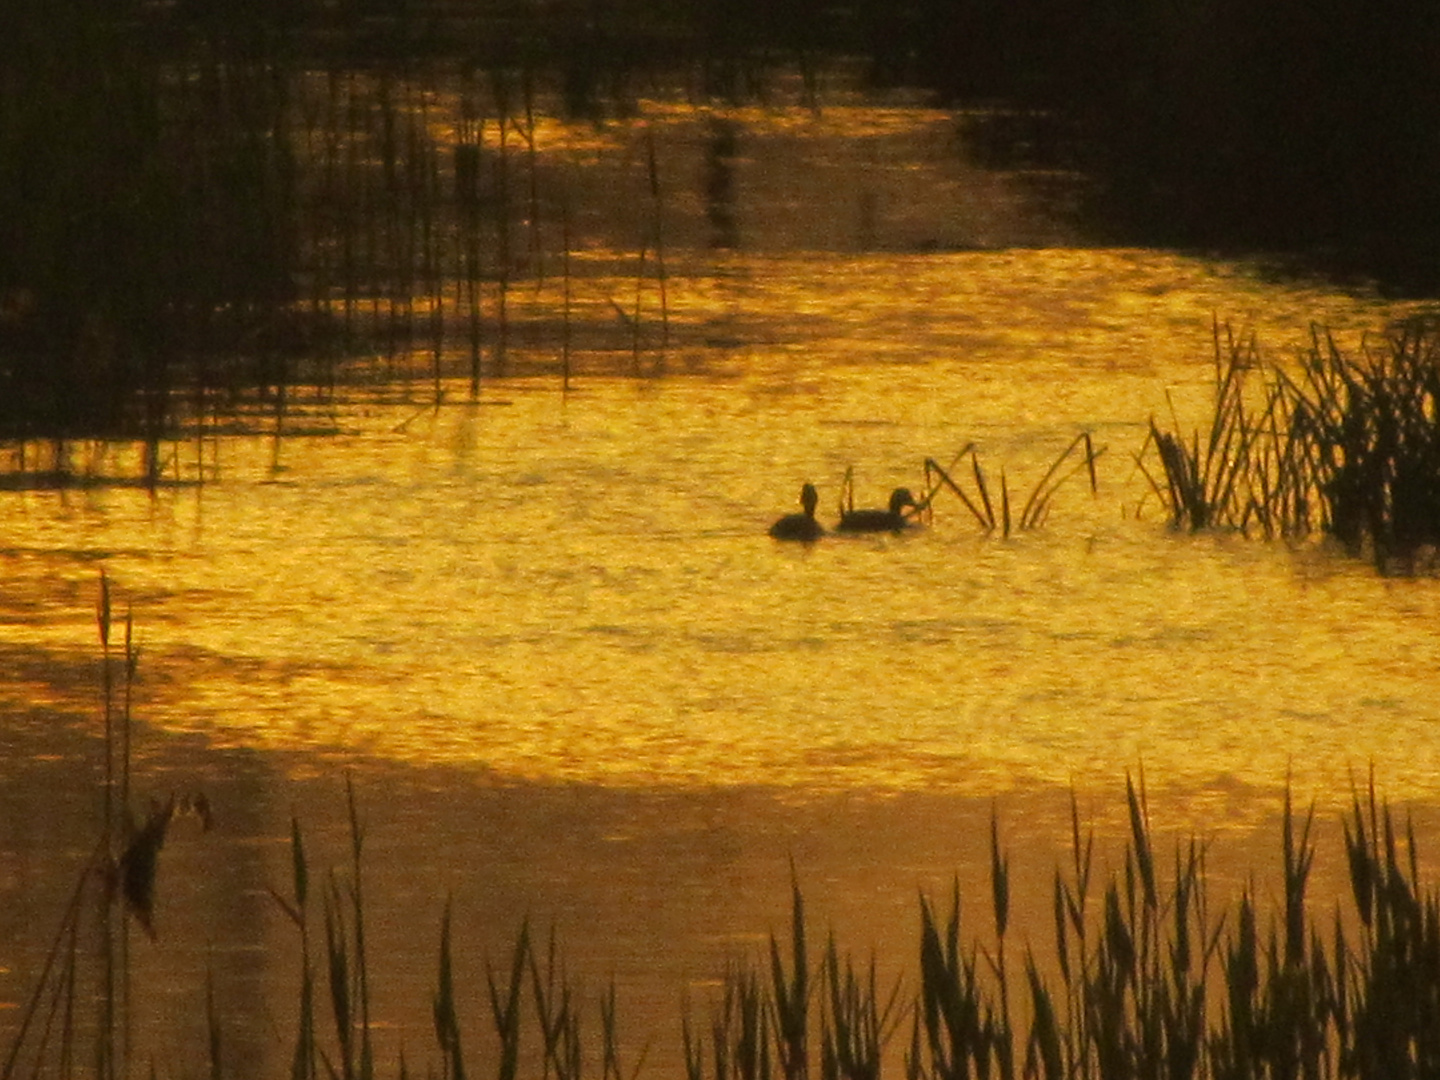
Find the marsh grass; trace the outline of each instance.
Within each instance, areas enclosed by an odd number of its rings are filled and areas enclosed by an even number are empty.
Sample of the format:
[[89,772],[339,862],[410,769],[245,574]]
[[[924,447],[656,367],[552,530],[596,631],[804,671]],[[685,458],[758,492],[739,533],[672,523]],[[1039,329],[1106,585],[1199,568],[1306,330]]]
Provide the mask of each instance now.
[[[1370,557],[1381,571],[1413,571],[1432,563],[1440,537],[1440,332],[1432,322],[1412,321],[1398,324],[1380,339],[1365,339],[1357,356],[1345,355],[1330,335],[1316,328],[1296,372],[1262,362],[1255,338],[1238,339],[1228,327],[1214,327],[1215,388],[1208,427],[1183,439],[1172,410],[1173,429],[1163,429],[1154,419],[1137,461],[1176,528],[1192,531],[1217,528],[1274,537],[1301,537],[1318,532],[1335,537],[1352,555]],[[1145,460],[1153,448],[1160,467],[1152,472]]]
[[[989,836],[989,920],[963,919],[958,877],[943,907],[921,893],[915,975],[882,983],[878,969],[905,965],[892,956],[857,963],[830,934],[817,956],[798,871],[792,866],[788,928],[756,956],[733,959],[701,1025],[687,1003],[681,1027],[685,1080],[878,1080],[896,1070],[907,1080],[1132,1078],[1402,1080],[1440,1075],[1440,893],[1422,882],[1413,826],[1397,820],[1370,781],[1354,789],[1341,826],[1350,893],[1325,911],[1306,895],[1318,854],[1314,807],[1298,812],[1287,789],[1280,828],[1278,892],[1267,907],[1253,882],[1216,907],[1206,878],[1207,844],[1194,838],[1157,850],[1143,778],[1126,777],[1127,835],[1103,866],[1072,795],[1068,862],[1052,874],[1050,937],[1026,926],[1021,957],[1013,956],[1012,871],[996,807]],[[126,615],[123,652],[113,657],[110,582],[102,576],[98,608],[105,755],[99,838],[70,895],[3,1064],[2,1077],[89,1074],[106,1079],[139,1074],[146,1065],[130,1030],[134,999],[147,988],[131,985],[128,928],[132,922],[154,940],[158,859],[173,821],[187,814],[209,823],[203,795],[171,796],[140,818],[130,812],[130,703],[138,653]],[[490,1037],[478,1057],[462,1035],[465,976],[455,965],[451,900],[440,915],[436,989],[430,1004],[442,1078],[464,1080],[478,1062],[499,1080],[579,1080],[598,1069],[601,1080],[639,1080],[649,1046],[632,1060],[623,1052],[614,982],[597,997],[598,1027],[582,987],[568,976],[554,932],[539,946],[526,919],[502,963],[484,966]],[[298,937],[300,974],[288,1060],[291,1080],[367,1080],[390,1069],[375,1060],[363,827],[355,787],[346,779],[349,847],[346,871],[328,873],[320,896],[323,941],[312,934],[312,874],[299,821],[290,822],[290,891],[270,893]],[[207,976],[204,1027],[211,1076],[231,1074],[224,1056],[224,1011]]]
[[1440,544],[1440,327],[1428,322],[1412,321],[1396,325],[1380,342],[1365,342],[1357,356],[1344,356],[1331,337],[1316,330],[1303,366],[1303,383],[1285,383],[1316,490],[1325,507],[1327,528],[1353,552],[1369,551],[1379,567],[1412,562],[1425,550]]
[[[1116,869],[1103,879],[1096,869],[1093,834],[1083,830],[1072,801],[1072,861],[1054,874],[1054,937],[1051,949],[1025,948],[1023,1001],[1012,1002],[1007,951],[1010,867],[994,824],[991,836],[991,936],[965,933],[958,882],[952,889],[946,916],[922,895],[920,902],[919,983],[905,1009],[896,1010],[899,988],[882,1001],[872,974],[859,978],[848,961],[842,966],[833,938],[816,972],[823,985],[805,1028],[821,1033],[821,1080],[867,1080],[878,1075],[894,1017],[908,1015],[911,1036],[903,1067],[908,1080],[1009,1077],[1417,1077],[1434,1075],[1440,1063],[1440,911],[1434,892],[1421,893],[1413,834],[1401,837],[1389,810],[1377,803],[1373,780],[1344,819],[1353,906],[1314,916],[1305,895],[1316,853],[1312,835],[1314,811],[1298,814],[1287,794],[1282,821],[1280,898],[1275,912],[1263,912],[1251,886],[1223,912],[1212,911],[1207,891],[1204,843],[1177,843],[1167,877],[1154,846],[1143,784],[1126,779],[1130,834]],[[714,1029],[714,1069],[708,1074],[686,1028],[690,1080],[767,1077],[765,1034],[782,1060],[796,1040],[795,977],[776,970],[769,984],[741,968],[729,974]],[[791,951],[805,952],[803,901],[794,891]],[[732,1061],[759,1062],[758,1068],[734,1069]]]
[[[22,1010],[0,1077],[44,1075],[51,1066],[68,1076],[78,1060],[89,1060],[95,1076],[108,1079],[134,1073],[130,924],[138,926],[150,940],[157,939],[155,908],[159,856],[175,820],[192,817],[207,832],[211,824],[209,804],[202,792],[172,793],[140,812],[132,804],[132,703],[139,656],[131,613],[127,611],[122,624],[114,615],[109,578],[102,572],[95,616],[101,652],[100,691],[102,761],[99,822],[96,841],[79,873],[30,996]],[[117,650],[114,636],[121,625],[124,634]],[[218,1052],[219,1043],[212,1030],[211,1049]]]
[[[1259,532],[1268,537],[1304,535],[1315,526],[1316,501],[1312,449],[1305,444],[1307,428],[1297,414],[1294,387],[1277,372],[1257,390],[1253,384],[1267,372],[1255,338],[1237,338],[1230,327],[1216,323],[1212,326],[1214,387],[1209,426],[1184,438],[1172,403],[1172,429],[1162,428],[1152,416],[1145,444],[1136,459],[1151,487],[1168,511],[1172,528],[1194,531],[1222,528]],[[1152,447],[1161,462],[1158,477],[1144,462]]]

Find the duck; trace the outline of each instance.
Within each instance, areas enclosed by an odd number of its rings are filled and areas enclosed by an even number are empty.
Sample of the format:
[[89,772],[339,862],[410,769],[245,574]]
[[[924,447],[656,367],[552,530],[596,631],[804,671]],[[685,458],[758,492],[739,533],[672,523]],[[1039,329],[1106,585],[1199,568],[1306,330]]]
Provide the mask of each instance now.
[[778,540],[789,540],[805,542],[811,542],[824,535],[824,530],[815,517],[815,510],[818,503],[818,492],[814,485],[807,482],[802,486],[800,500],[804,512],[785,515],[776,521],[769,529],[769,535]]
[[919,506],[908,488],[900,487],[892,491],[887,509],[842,509],[840,520],[836,527],[837,531],[854,533],[899,532],[909,527],[911,523],[903,511],[908,507],[917,510]]

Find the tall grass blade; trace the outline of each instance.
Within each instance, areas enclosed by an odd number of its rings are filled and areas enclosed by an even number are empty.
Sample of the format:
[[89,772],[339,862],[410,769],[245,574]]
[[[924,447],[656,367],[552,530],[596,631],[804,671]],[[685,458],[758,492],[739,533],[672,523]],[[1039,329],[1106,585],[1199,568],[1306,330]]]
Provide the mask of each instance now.
[[1149,839],[1148,816],[1145,806],[1143,780],[1143,772],[1141,776],[1141,785],[1138,791],[1133,780],[1127,773],[1126,786],[1131,829],[1132,848],[1140,874],[1146,907],[1152,909],[1158,906],[1158,892],[1155,875],[1153,855]]
[[[993,515],[981,511],[966,492],[951,477],[949,471],[932,458],[926,458],[925,463],[929,492],[925,500],[927,504],[932,501],[936,488],[928,482],[931,471],[940,478],[940,482],[960,498],[966,508],[981,526],[988,530],[994,527]],[[957,457],[956,461],[968,454],[973,454],[974,444],[970,443]],[[980,474],[976,463],[977,483]],[[983,497],[983,485],[980,489]]]
[[437,989],[432,1008],[436,1038],[442,1054],[442,1076],[447,1080],[465,1080],[464,1059],[459,1021],[455,1002],[451,942],[451,922],[452,902],[447,899],[442,919],[439,952]]
[[775,1014],[775,1022],[781,1066],[785,1080],[804,1080],[808,1072],[807,1034],[810,996],[806,947],[803,898],[797,881],[792,876],[791,969],[787,977],[778,942],[772,934],[770,941],[772,1007]]
[[347,806],[350,830],[352,867],[351,903],[354,932],[355,986],[354,994],[358,1009],[360,1042],[358,1068],[359,1080],[371,1080],[373,1073],[373,1049],[371,1032],[368,960],[362,885],[362,853],[363,835],[351,777],[346,775]]
[[497,982],[493,970],[486,970],[494,1025],[501,1044],[501,1055],[497,1074],[498,1080],[514,1080],[518,1074],[521,1039],[521,1021],[520,1002],[525,973],[530,959],[529,929],[528,922],[523,923],[513,952],[509,981],[503,989]]

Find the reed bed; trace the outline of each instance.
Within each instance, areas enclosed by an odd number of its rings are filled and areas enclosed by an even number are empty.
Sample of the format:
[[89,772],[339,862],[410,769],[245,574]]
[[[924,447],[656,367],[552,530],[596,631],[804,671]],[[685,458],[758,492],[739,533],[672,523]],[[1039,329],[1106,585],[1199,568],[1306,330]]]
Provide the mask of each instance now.
[[[1262,362],[1255,338],[1241,339],[1217,323],[1214,330],[1215,388],[1209,428],[1183,439],[1172,413],[1173,429],[1164,429],[1154,420],[1137,460],[1177,530],[1230,529],[1274,537],[1333,536],[1353,555],[1369,557],[1383,572],[1412,571],[1431,564],[1440,538],[1440,333],[1432,322],[1414,321],[1396,325],[1381,338],[1364,340],[1358,355],[1345,355],[1330,335],[1316,328],[1296,372]],[[1160,466],[1152,472],[1145,460],[1152,449]]]
[[[681,1031],[685,1080],[935,1080],[978,1078],[1350,1078],[1402,1080],[1440,1075],[1440,891],[1422,881],[1414,832],[1378,797],[1374,777],[1355,789],[1341,823],[1350,894],[1325,911],[1306,897],[1317,853],[1314,808],[1299,812],[1287,790],[1281,827],[1279,888],[1268,907],[1254,884],[1217,906],[1206,883],[1206,844],[1194,838],[1157,851],[1143,781],[1126,776],[1128,835],[1104,869],[1072,796],[1069,861],[1053,871],[1051,932],[1014,941],[1010,860],[996,815],[991,822],[988,919],[963,921],[958,878],[943,906],[922,893],[914,974],[881,982],[875,957],[861,964],[840,949],[832,933],[816,955],[799,872],[793,865],[788,931],[772,935],[763,955],[734,960],[701,1020],[687,1004]],[[189,816],[208,828],[210,811],[202,794],[171,795],[142,815],[132,810],[130,702],[138,655],[126,615],[123,650],[115,652],[109,583],[102,575],[98,609],[105,752],[99,837],[64,910],[0,1071],[0,1078],[76,1074],[83,1059],[97,1078],[137,1075],[146,1066],[130,1029],[135,998],[146,990],[130,980],[130,928],[152,936],[162,850],[175,822]],[[431,1008],[439,1075],[458,1080],[482,1068],[502,1080],[580,1080],[598,1069],[600,1080],[638,1080],[647,1055],[623,1049],[613,982],[587,1009],[584,990],[568,977],[553,931],[543,946],[524,922],[506,959],[485,971],[489,1019],[472,1030],[462,1012],[448,899],[439,920],[436,983]],[[326,876],[318,897],[323,937],[315,929],[311,872],[300,822],[291,820],[291,890],[270,895],[294,930],[301,965],[292,1022],[276,1030],[289,1046],[290,1078],[409,1076],[404,1056],[392,1068],[376,1061],[362,815],[348,779],[349,866]],[[207,1059],[212,1077],[226,1075],[224,1015],[210,987],[206,1005]]]
[[1325,507],[1327,529],[1353,552],[1369,549],[1380,567],[1399,561],[1412,563],[1425,550],[1440,544],[1440,327],[1428,322],[1407,322],[1394,327],[1380,343],[1366,343],[1357,357],[1345,357],[1330,336],[1315,332],[1300,384],[1284,382],[1304,462],[1314,474],[1316,487]]
[[687,1025],[688,1080],[791,1080],[812,1074],[799,1065],[817,1056],[821,1080],[874,1080],[892,1057],[883,1052],[898,1028],[910,1033],[900,1066],[907,1080],[953,1080],[964,1077],[1308,1077],[1422,1077],[1440,1068],[1440,895],[1421,888],[1413,834],[1404,834],[1371,785],[1356,793],[1343,825],[1354,907],[1314,916],[1305,893],[1316,852],[1311,837],[1314,810],[1300,815],[1286,796],[1281,839],[1283,888],[1277,911],[1264,912],[1250,889],[1225,911],[1213,911],[1206,887],[1204,845],[1194,840],[1176,846],[1167,877],[1155,850],[1143,786],[1126,780],[1131,832],[1118,870],[1103,879],[1096,869],[1093,834],[1084,832],[1072,803],[1072,863],[1054,875],[1054,938],[1048,950],[1027,944],[1020,964],[1008,959],[1009,861],[992,826],[990,912],[993,928],[963,932],[958,884],[942,910],[921,896],[917,990],[877,987],[874,971],[840,959],[832,939],[809,984],[801,975],[807,951],[802,895],[794,889],[789,972],[772,938],[769,978],[743,967],[730,973],[712,1023],[710,1054]]

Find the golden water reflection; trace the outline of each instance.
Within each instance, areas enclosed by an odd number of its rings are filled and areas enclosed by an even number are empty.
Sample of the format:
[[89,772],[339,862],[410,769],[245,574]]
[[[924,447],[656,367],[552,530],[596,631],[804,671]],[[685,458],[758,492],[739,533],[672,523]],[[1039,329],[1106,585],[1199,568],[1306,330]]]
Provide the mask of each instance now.
[[[1156,252],[1019,250],[949,255],[757,262],[739,308],[744,349],[722,348],[724,374],[662,382],[591,378],[564,396],[549,381],[491,381],[474,405],[457,384],[441,407],[362,396],[329,407],[338,437],[218,439],[203,488],[13,494],[9,576],[65,584],[51,615],[16,632],[59,649],[85,641],[86,584],[102,564],[140,614],[150,716],[167,729],[206,733],[220,743],[468,766],[502,778],[685,788],[761,783],[804,792],[851,789],[992,792],[1022,783],[1108,782],[1141,760],[1154,778],[1199,792],[1236,783],[1273,789],[1291,774],[1302,790],[1344,795],[1351,775],[1375,765],[1391,792],[1407,797],[1436,789],[1439,744],[1432,732],[1438,591],[1433,581],[1390,581],[1321,549],[1168,534],[1135,457],[1149,416],[1180,408],[1183,427],[1200,423],[1209,392],[1211,323],[1217,311],[1245,319],[1278,358],[1304,343],[1308,321],[1324,311],[1343,337],[1397,310]],[[1072,482],[1043,529],[1006,539],[983,535],[960,502],[940,496],[930,528],[910,537],[827,542],[793,551],[764,537],[767,521],[791,508],[801,479],[821,485],[823,516],[832,516],[841,476],[853,465],[862,495],[878,503],[895,483],[918,485],[925,456],[945,460],[974,439],[987,468],[1025,490],[1080,429],[1108,447],[1097,495]],[[711,302],[676,286],[677,312]],[[803,348],[768,340],[765,327],[780,327]]]

